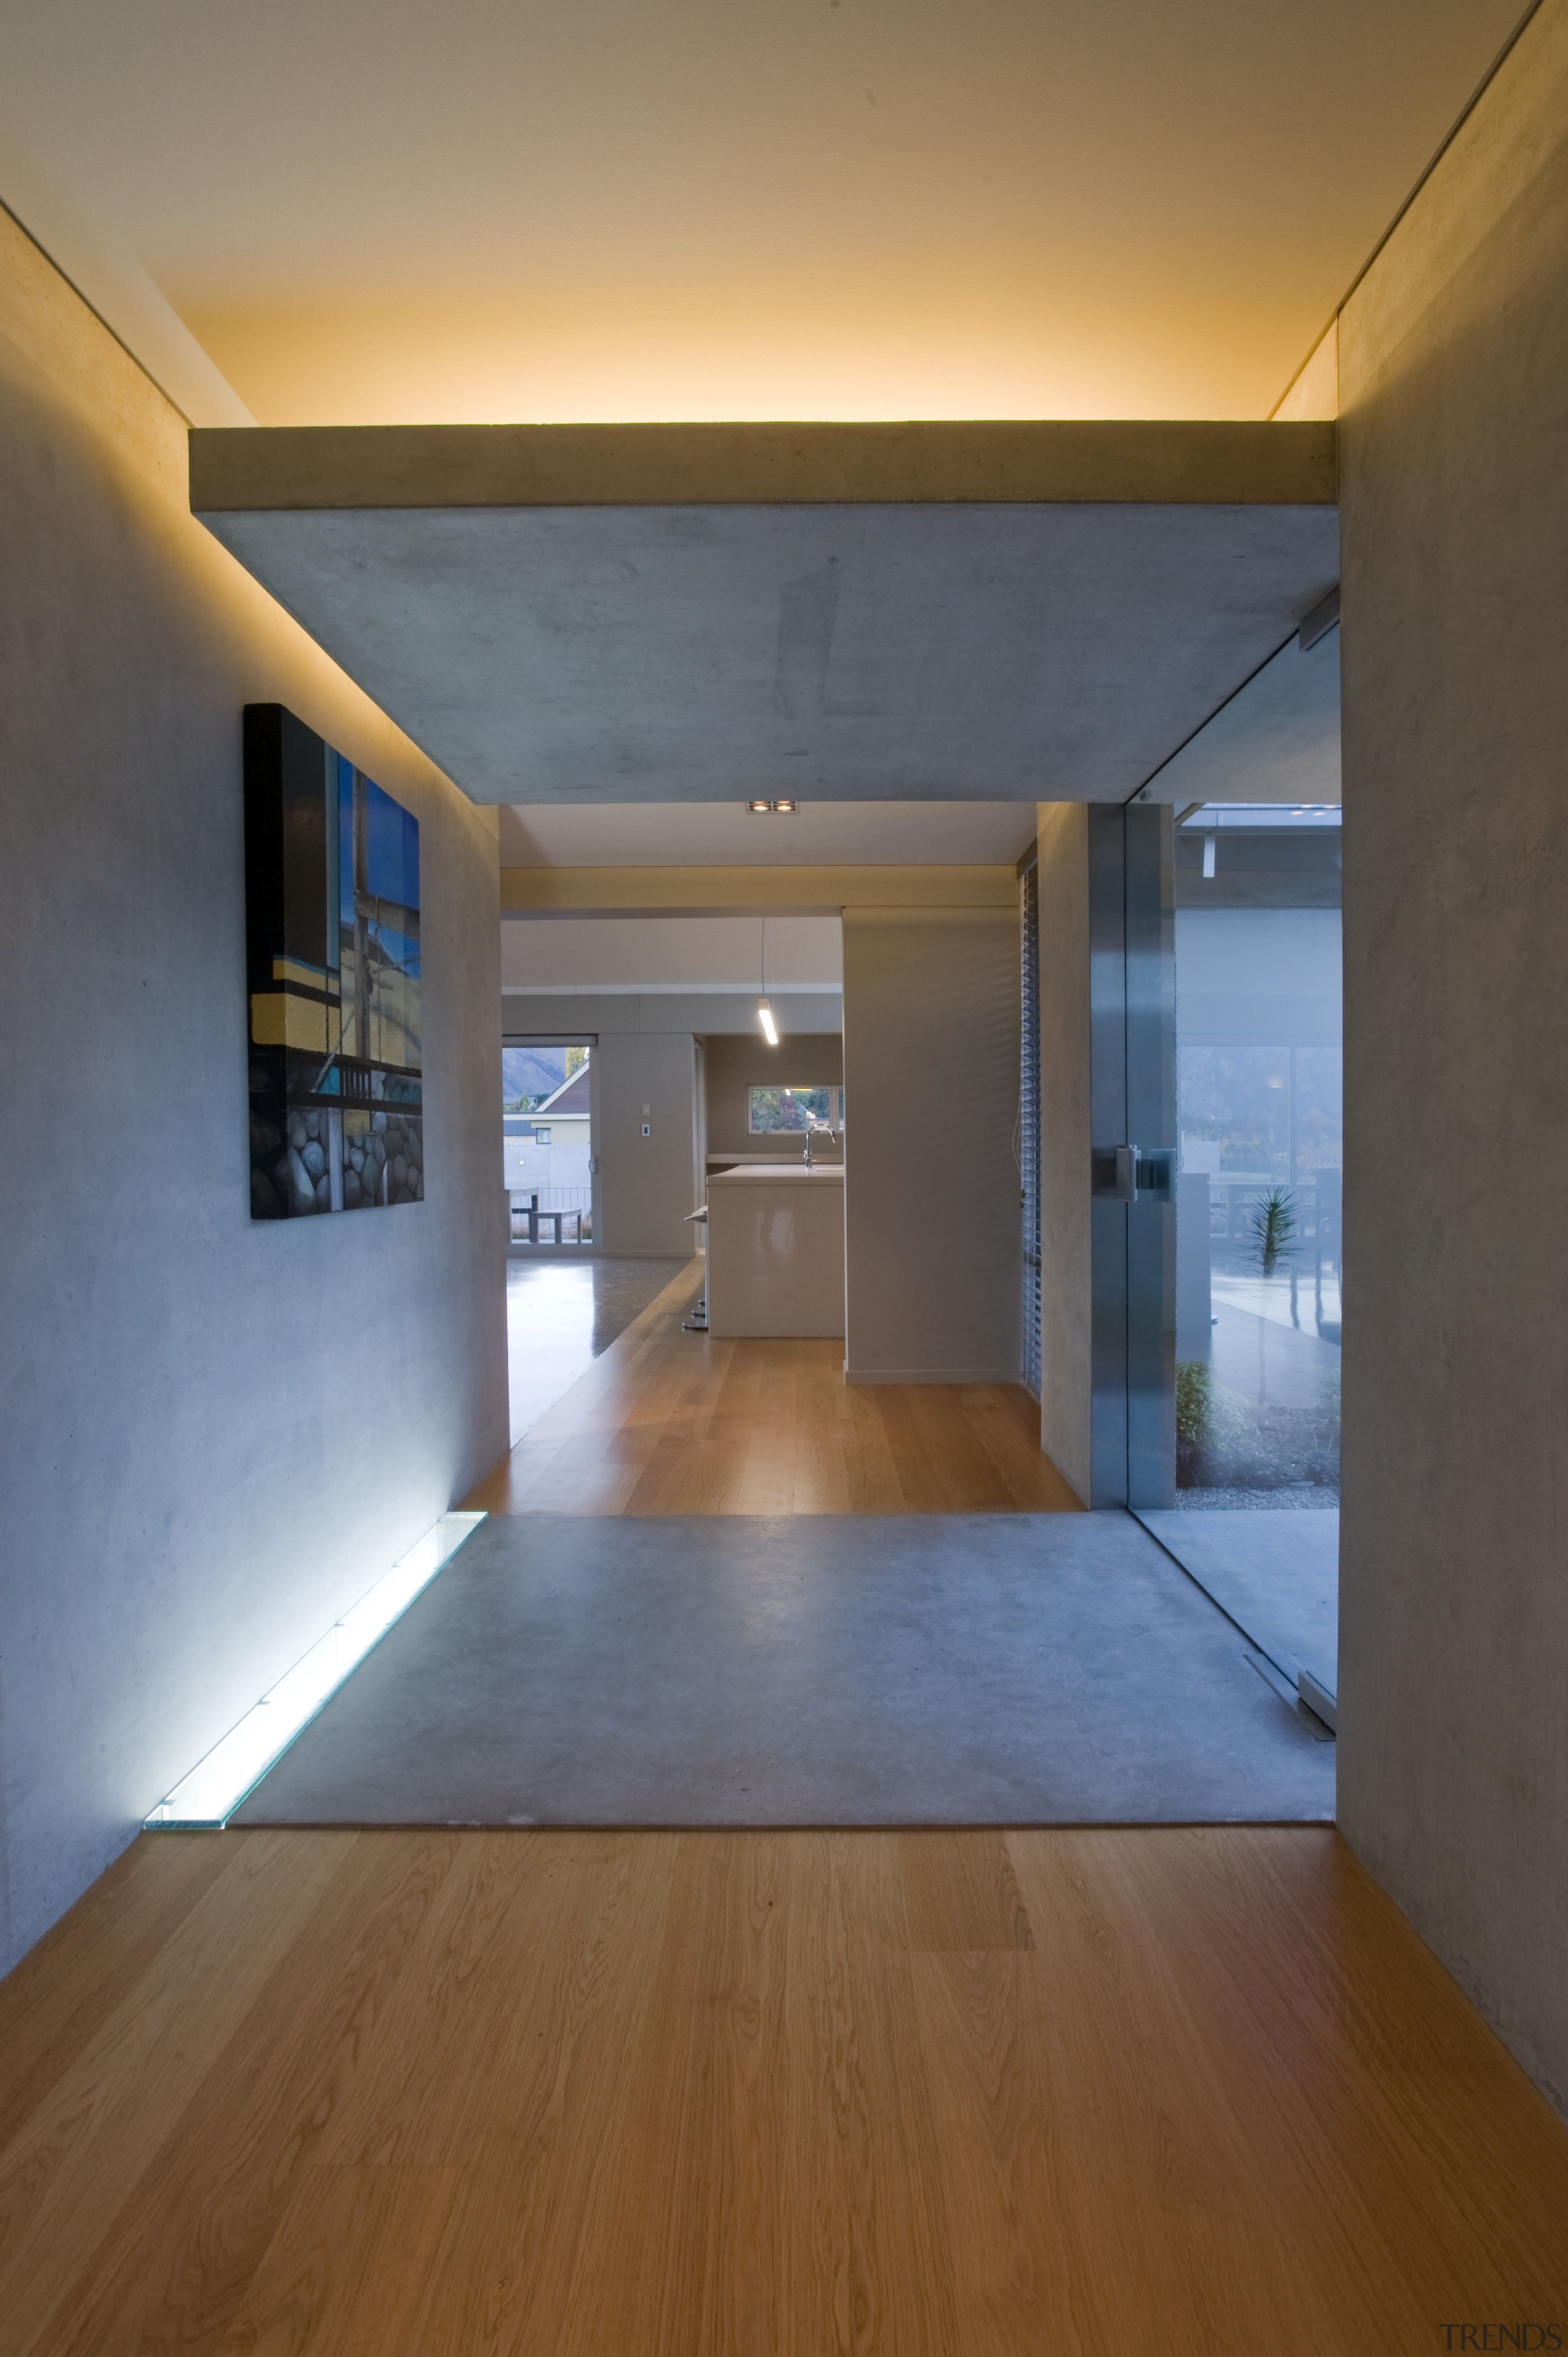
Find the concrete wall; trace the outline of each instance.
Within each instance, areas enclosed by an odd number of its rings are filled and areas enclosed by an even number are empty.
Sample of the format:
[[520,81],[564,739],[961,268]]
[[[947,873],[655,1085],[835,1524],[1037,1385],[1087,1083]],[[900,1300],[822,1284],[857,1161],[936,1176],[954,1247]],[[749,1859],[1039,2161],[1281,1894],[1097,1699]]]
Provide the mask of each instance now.
[[[705,1061],[707,1136],[709,1152],[756,1153],[766,1149],[768,1140],[748,1132],[748,1091],[753,1086],[774,1085],[837,1086],[843,1082],[843,1039],[838,1032],[782,1036],[779,1049],[770,1049],[754,1026],[751,1034],[711,1037],[707,1041]],[[824,1142],[824,1151],[830,1158],[836,1150]]]
[[[844,1086],[853,1121],[845,1179],[847,1361],[850,1381],[1016,1382],[1020,1370],[1021,1230],[1015,1134],[1018,1105],[1019,1015],[1018,922],[1015,909],[850,909],[844,910]],[[910,1145],[918,1121],[923,1142]]]
[[[0,1967],[14,1962],[130,1839],[145,1812],[507,1446],[494,818],[460,797],[188,514],[183,422],[12,221],[0,215],[0,991],[7,1035],[0,1485],[6,1503],[0,1589]],[[422,822],[427,1200],[378,1215],[254,1226],[249,1219],[241,708],[281,699],[407,803]]]
[[1568,1241],[1561,1189],[1568,1160],[1568,4],[1546,0],[1347,308],[1341,320],[1348,1321],[1345,1334],[1339,1810],[1345,1834],[1540,2083],[1568,2108]]
[[1090,1007],[1088,812],[1079,804],[1053,804],[1038,810],[1042,1321],[1041,1438],[1043,1448],[1085,1504],[1091,1489],[1091,1298]]
[[[703,1199],[698,1168],[695,1049],[693,1034],[688,1032],[603,1032],[592,1057],[595,1153],[599,1165],[595,1205],[596,1250],[605,1254],[644,1258],[694,1252],[695,1229],[684,1222]],[[645,1121],[652,1135],[641,1135]]]

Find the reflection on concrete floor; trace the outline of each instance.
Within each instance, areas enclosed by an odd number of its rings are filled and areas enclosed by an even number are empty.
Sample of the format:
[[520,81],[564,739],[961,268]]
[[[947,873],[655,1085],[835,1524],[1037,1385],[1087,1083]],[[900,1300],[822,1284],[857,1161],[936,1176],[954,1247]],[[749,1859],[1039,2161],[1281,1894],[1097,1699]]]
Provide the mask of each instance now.
[[1291,1681],[1305,1667],[1330,1695],[1337,1694],[1338,1513],[1281,1512],[1230,1515],[1144,1511],[1137,1518]]
[[507,1263],[507,1285],[510,1439],[513,1446],[687,1264],[680,1259],[513,1259]]

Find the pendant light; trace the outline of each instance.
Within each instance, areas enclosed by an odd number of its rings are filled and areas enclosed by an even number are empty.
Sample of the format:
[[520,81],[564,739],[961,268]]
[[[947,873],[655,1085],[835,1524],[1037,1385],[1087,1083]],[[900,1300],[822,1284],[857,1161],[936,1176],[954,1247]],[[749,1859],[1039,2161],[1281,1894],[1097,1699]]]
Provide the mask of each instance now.
[[765,915],[761,921],[761,992],[757,1011],[760,1026],[767,1043],[771,1047],[778,1046],[779,1037],[767,992],[766,969],[766,933],[767,920]]

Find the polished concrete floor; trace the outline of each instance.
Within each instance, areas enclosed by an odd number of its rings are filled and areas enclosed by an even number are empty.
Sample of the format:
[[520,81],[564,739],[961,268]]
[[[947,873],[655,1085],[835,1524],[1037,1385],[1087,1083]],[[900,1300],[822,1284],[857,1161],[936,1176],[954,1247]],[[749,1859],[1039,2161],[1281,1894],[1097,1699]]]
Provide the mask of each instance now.
[[1334,1813],[1334,1749],[1262,1679],[1235,1629],[1131,1516],[1105,1515],[492,1516],[287,1752],[234,1820],[244,1824],[846,1825],[1326,1820]]
[[507,1266],[507,1288],[510,1440],[515,1445],[687,1264],[683,1259],[555,1258],[510,1258]]
[[1331,1695],[1337,1692],[1337,1584],[1339,1519],[1337,1508],[1327,1512],[1262,1511],[1247,1514],[1143,1511],[1137,1518],[1292,1681],[1305,1667]]

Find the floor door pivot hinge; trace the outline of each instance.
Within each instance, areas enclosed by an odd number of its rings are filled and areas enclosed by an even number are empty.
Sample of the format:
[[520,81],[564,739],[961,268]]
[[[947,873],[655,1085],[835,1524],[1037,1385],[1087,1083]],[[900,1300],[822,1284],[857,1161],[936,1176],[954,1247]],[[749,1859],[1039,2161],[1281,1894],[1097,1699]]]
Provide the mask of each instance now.
[[1326,1688],[1308,1671],[1303,1667],[1298,1673],[1297,1685],[1300,1702],[1337,1735],[1337,1695]]
[[1333,1726],[1305,1697],[1299,1681],[1294,1684],[1273,1661],[1261,1652],[1246,1648],[1243,1657],[1282,1702],[1285,1703],[1316,1741],[1331,1741],[1335,1739]]

